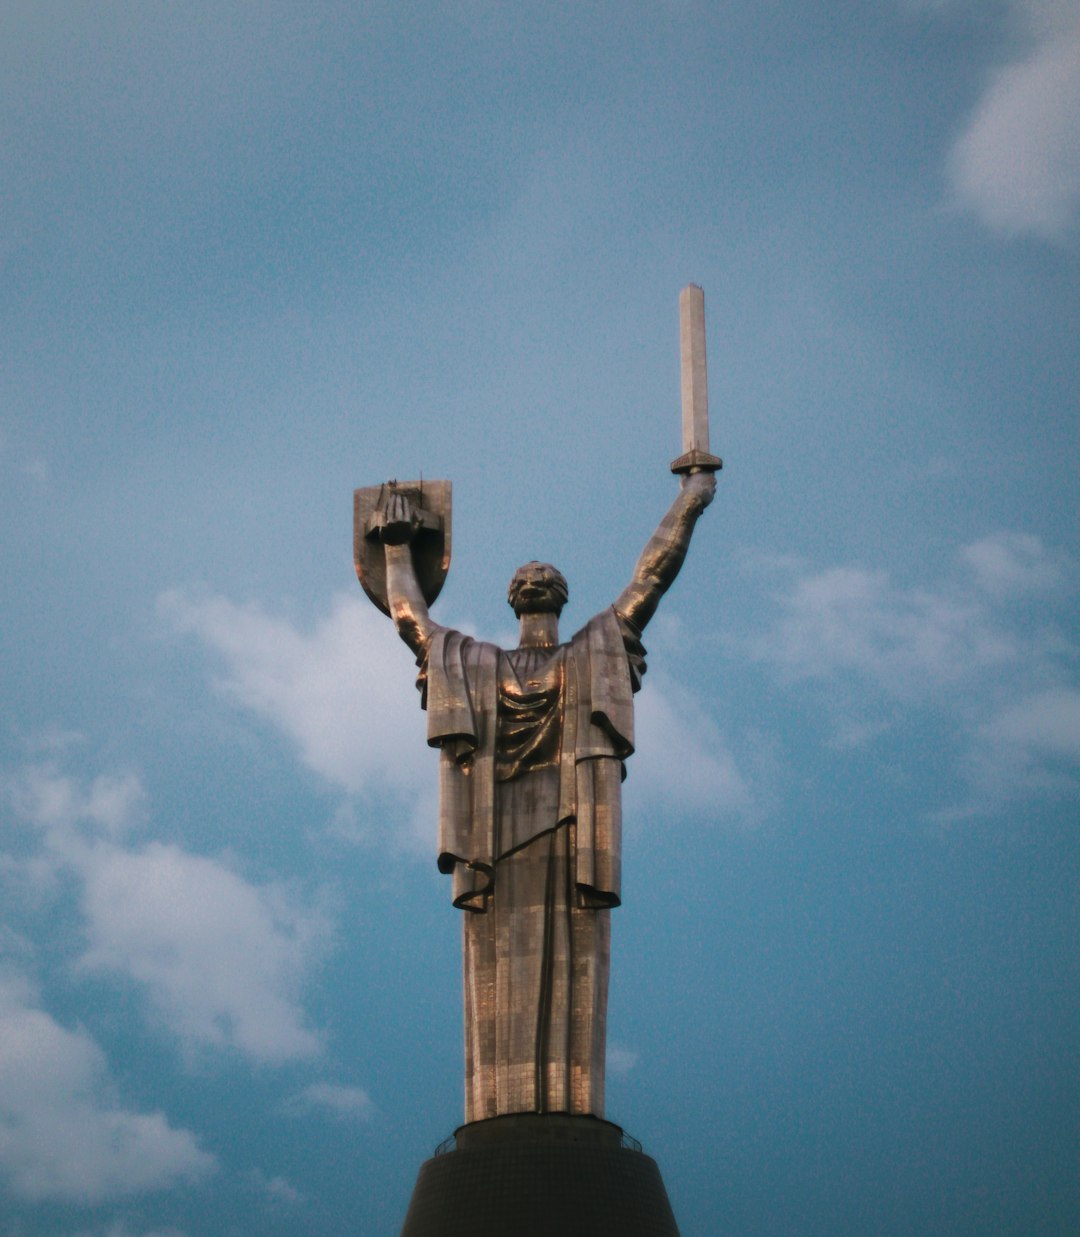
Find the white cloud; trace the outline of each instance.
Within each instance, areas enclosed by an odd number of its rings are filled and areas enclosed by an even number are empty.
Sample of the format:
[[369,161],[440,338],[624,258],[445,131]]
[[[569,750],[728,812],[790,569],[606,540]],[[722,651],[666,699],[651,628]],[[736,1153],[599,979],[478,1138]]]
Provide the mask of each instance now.
[[29,987],[15,976],[0,974],[0,1170],[15,1194],[27,1199],[92,1203],[200,1179],[215,1168],[214,1158],[200,1149],[192,1133],[171,1127],[162,1112],[142,1113],[121,1108],[114,1100],[103,1053],[84,1030],[67,1030],[34,1003]]
[[374,1105],[366,1091],[359,1087],[326,1083],[316,1083],[305,1088],[289,1100],[286,1106],[288,1111],[295,1113],[321,1110],[329,1113],[340,1119],[351,1118],[368,1119],[374,1111]]
[[295,743],[306,766],[352,795],[378,788],[411,795],[435,772],[425,757],[425,734],[412,657],[396,635],[393,625],[364,599],[343,595],[336,596],[327,615],[305,634],[286,619],[271,617],[256,605],[239,605],[218,596],[195,601],[177,590],[160,597],[161,611],[178,630],[194,634],[223,658],[227,671],[217,684],[229,698],[278,727]]
[[96,847],[83,865],[85,922],[90,944],[80,963],[81,968],[123,974],[144,985],[153,1006],[171,1031],[187,1046],[230,1046],[261,1062],[279,1062],[319,1051],[319,1038],[305,1025],[299,999],[303,979],[324,928],[319,915],[297,910],[279,887],[252,885],[219,861],[187,853],[176,846],[154,843],[137,852],[104,846]]
[[84,970],[120,974],[143,985],[153,1010],[187,1049],[229,1046],[265,1063],[316,1053],[319,1039],[306,1025],[299,997],[303,981],[326,936],[328,928],[319,912],[300,909],[282,886],[250,884],[225,861],[192,854],[175,845],[153,842],[140,847],[120,845],[114,838],[146,813],[146,795],[136,775],[97,776],[86,789],[52,765],[29,766],[7,780],[8,795],[18,814],[42,832],[46,856],[32,856],[21,865],[40,883],[62,871],[78,877],[87,947],[78,965]]
[[978,214],[989,227],[1005,232],[1031,232],[1054,240],[1062,237],[1074,222],[1080,199],[1080,6],[1073,0],[1012,0],[1013,14],[1030,35],[1027,53],[997,71],[952,150],[948,169],[957,202]]

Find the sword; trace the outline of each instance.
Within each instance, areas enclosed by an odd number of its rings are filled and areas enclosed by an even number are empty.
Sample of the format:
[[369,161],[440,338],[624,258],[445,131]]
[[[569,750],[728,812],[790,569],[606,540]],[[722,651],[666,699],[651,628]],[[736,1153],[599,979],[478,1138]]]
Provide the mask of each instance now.
[[722,459],[709,453],[709,436],[704,297],[703,288],[690,283],[681,292],[679,297],[683,454],[671,463],[671,470],[676,473],[714,472],[722,468]]

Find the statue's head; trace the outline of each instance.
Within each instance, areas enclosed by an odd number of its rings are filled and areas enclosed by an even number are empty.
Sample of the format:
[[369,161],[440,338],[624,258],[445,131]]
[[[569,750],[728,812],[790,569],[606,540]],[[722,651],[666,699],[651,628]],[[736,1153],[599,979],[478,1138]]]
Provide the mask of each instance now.
[[515,573],[508,588],[508,601],[516,614],[551,612],[559,615],[568,598],[568,587],[564,576],[551,564],[534,561],[522,565]]

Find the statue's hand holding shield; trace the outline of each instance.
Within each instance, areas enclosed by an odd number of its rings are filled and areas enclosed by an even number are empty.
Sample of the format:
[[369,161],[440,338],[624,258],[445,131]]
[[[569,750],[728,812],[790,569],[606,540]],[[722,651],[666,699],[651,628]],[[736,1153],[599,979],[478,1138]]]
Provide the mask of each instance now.
[[436,599],[446,578],[451,556],[451,483],[447,481],[393,482],[354,490],[354,560],[358,578],[369,598],[385,613],[389,614],[386,585],[385,545],[410,544],[416,576],[428,605]]
[[384,545],[401,545],[412,541],[423,526],[423,522],[419,511],[413,504],[407,494],[395,488],[390,491],[381,507],[377,508],[372,519],[372,531]]

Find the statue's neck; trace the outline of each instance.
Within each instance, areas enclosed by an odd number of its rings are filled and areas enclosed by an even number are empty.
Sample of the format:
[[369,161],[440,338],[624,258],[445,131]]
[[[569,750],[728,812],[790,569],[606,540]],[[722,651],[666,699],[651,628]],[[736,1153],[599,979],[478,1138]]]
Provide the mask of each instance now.
[[559,644],[558,627],[558,616],[550,612],[542,613],[521,613],[520,618],[520,632],[519,647],[553,647]]

